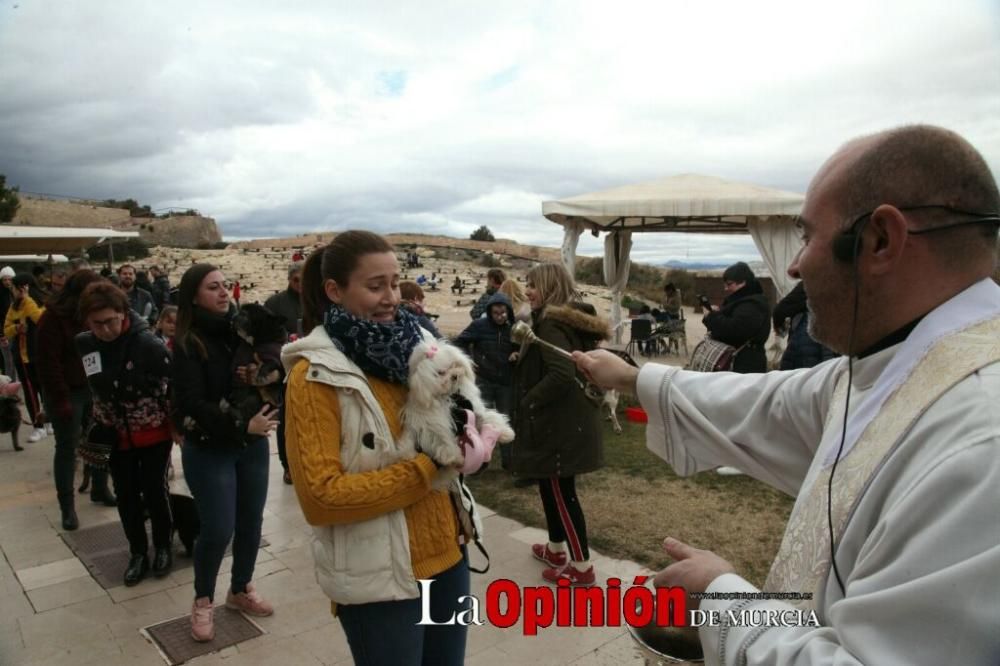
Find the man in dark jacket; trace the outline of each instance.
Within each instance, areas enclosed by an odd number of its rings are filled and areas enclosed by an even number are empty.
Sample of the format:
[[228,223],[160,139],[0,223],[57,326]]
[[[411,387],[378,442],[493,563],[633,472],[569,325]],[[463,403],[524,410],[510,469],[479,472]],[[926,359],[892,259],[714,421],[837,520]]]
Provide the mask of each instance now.
[[125,291],[132,309],[150,324],[155,324],[158,317],[159,311],[154,302],[152,294],[148,291],[136,285],[136,270],[131,264],[123,264],[117,271],[120,286]]
[[804,286],[801,280],[789,293],[776,304],[772,317],[773,327],[777,334],[782,335],[787,331],[788,337],[787,347],[781,358],[780,369],[785,370],[813,367],[819,363],[836,357],[837,354],[812,338],[808,330],[809,317]]
[[486,310],[487,304],[492,296],[500,287],[506,279],[504,271],[498,268],[492,268],[487,273],[487,283],[485,292],[473,306],[470,311],[470,318],[475,319],[480,318]]
[[294,262],[289,265],[287,276],[288,283],[286,289],[275,294],[268,298],[264,305],[268,310],[285,318],[285,328],[289,335],[299,335],[299,322],[302,317],[301,292],[301,275],[303,266],[301,262]]
[[[294,262],[289,265],[287,275],[288,283],[286,289],[271,296],[265,303],[265,307],[273,313],[284,317],[284,325],[289,336],[300,334],[300,322],[302,317],[301,288],[302,262]],[[290,485],[292,481],[288,465],[284,429],[285,401],[283,393],[278,413],[277,444],[279,459],[284,471],[283,476],[283,482]],[[282,382],[282,393],[286,389]]]
[[157,265],[152,265],[149,272],[153,279],[151,293],[155,307],[161,312],[165,305],[171,304],[171,288],[167,272]]
[[[514,316],[512,307],[506,296],[497,291],[487,303],[487,316],[474,320],[452,343],[470,354],[476,366],[477,385],[480,389],[484,402],[507,416],[511,415],[512,387],[512,356],[514,351],[510,336]],[[505,469],[509,466],[510,444],[500,444],[502,465]]]
[[703,322],[713,339],[739,349],[734,361],[732,371],[739,373],[767,372],[765,345],[770,333],[770,308],[760,284],[747,264],[740,261],[725,270],[723,278],[727,295],[720,307],[714,307],[703,317]]

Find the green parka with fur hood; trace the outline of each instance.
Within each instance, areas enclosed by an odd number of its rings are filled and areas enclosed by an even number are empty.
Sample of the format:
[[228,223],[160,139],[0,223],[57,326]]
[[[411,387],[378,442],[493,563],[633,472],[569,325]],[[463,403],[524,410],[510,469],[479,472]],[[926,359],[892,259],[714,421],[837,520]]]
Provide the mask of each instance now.
[[[603,464],[603,447],[600,409],[587,399],[578,381],[579,376],[571,360],[542,345],[529,345],[522,348],[514,374],[514,411],[513,422],[516,433],[512,451],[512,471],[515,476],[524,478],[569,477],[599,469]],[[597,315],[592,305],[581,303],[571,303],[565,306],[548,306],[533,314],[533,330],[539,338],[568,351],[594,349],[601,340],[609,337],[608,322]]]

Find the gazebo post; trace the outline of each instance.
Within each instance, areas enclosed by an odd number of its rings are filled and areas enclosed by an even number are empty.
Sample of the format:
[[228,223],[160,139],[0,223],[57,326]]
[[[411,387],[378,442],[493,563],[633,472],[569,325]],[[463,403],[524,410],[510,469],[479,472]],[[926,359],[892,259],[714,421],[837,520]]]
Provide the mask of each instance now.
[[564,225],[564,237],[561,249],[561,259],[564,266],[571,276],[575,276],[575,257],[576,251],[580,237],[584,229],[583,223],[577,220],[568,219]]

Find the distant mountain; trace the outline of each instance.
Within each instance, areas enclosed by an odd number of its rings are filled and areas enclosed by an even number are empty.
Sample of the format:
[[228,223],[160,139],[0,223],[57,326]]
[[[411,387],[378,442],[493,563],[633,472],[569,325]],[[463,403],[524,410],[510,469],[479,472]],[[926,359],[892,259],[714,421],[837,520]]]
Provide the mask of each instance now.
[[662,262],[656,265],[661,267],[694,271],[726,268],[731,262],[706,262],[671,260],[666,262]]

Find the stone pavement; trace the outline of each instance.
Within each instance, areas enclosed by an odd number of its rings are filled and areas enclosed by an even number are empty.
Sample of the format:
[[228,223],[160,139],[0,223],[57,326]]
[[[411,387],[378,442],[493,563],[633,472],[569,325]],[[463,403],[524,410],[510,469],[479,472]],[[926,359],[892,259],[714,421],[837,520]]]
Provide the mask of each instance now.
[[[48,437],[15,454],[6,435],[0,436],[0,621],[0,666],[40,665],[49,666],[164,665],[158,650],[141,635],[139,629],[189,612],[193,594],[193,569],[182,568],[159,580],[150,577],[134,587],[101,588],[64,542],[51,474],[53,438]],[[281,482],[281,470],[272,440],[271,480],[262,533],[270,545],[261,550],[255,576],[256,588],[277,608],[273,617],[255,619],[266,632],[262,636],[194,660],[190,664],[228,666],[278,663],[287,666],[352,663],[346,640],[314,578],[310,545],[311,533],[300,512],[293,488]],[[512,663],[598,665],[641,664],[625,628],[541,628],[537,636],[523,636],[521,623],[503,630],[488,623],[470,628],[466,663],[473,666],[508,666]],[[472,575],[473,593],[483,602],[487,585],[495,579],[509,578],[522,586],[542,585],[541,564],[531,558],[527,544],[544,539],[544,533],[484,509],[486,541],[493,561],[488,575]],[[611,560],[593,553],[600,582],[617,575],[627,587],[635,575],[648,572],[632,562]],[[118,520],[116,509],[92,505],[86,495],[76,496],[81,528]],[[184,488],[179,452],[175,446],[174,463],[177,475],[172,487]],[[220,575],[216,600],[224,599],[228,576]],[[232,561],[225,559],[222,570],[227,572]]]

